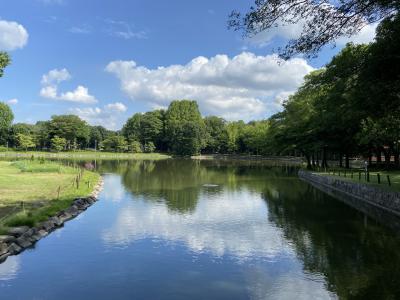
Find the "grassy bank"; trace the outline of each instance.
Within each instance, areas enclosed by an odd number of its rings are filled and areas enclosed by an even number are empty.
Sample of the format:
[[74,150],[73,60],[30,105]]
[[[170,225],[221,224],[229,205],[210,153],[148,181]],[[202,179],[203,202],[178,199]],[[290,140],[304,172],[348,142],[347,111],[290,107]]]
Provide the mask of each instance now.
[[[363,171],[357,170],[335,169],[335,171],[331,170],[326,172],[322,171],[321,172],[313,171],[321,175],[335,177],[341,180],[351,181],[364,184],[370,185],[387,190],[392,191],[396,191],[400,192],[400,171],[373,171],[369,172],[369,181],[368,181],[364,171]],[[378,173],[380,178],[380,184],[378,181]],[[389,176],[389,181],[388,180],[387,176]],[[389,184],[390,180],[390,186]]]
[[12,158],[19,157],[37,157],[52,158],[91,159],[122,159],[145,160],[156,160],[167,159],[172,157],[166,154],[156,153],[119,153],[111,152],[89,151],[72,151],[55,153],[51,152],[37,151],[29,151],[25,152],[15,151],[8,151],[4,152],[0,152],[0,157],[8,157]]
[[100,175],[86,170],[81,173],[79,184],[75,182],[81,171],[70,167],[63,166],[54,162],[47,162],[43,160],[22,160],[14,162],[0,161],[0,231],[4,231],[6,227],[25,225],[32,226],[39,222],[46,220],[47,218],[68,207],[75,198],[89,195],[99,180]]

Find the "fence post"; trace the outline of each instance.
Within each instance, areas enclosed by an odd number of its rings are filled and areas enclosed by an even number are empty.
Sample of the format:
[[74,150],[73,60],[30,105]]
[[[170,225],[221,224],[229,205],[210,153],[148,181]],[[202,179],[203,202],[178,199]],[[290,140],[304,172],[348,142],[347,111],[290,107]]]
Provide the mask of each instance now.
[[378,183],[379,185],[381,183],[380,174],[381,173],[377,173],[377,177]]
[[370,182],[370,174],[368,170],[367,173],[367,182]]
[[391,186],[390,176],[388,174],[387,176],[387,181],[389,186]]
[[359,171],[359,181],[361,181],[361,171]]

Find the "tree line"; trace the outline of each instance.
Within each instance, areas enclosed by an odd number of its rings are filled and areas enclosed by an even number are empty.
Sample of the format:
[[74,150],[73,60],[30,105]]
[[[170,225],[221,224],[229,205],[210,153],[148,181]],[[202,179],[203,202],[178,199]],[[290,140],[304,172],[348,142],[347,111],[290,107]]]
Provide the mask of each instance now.
[[285,152],[300,151],[307,160],[309,167],[318,160],[323,167],[327,166],[328,159],[333,157],[340,160],[340,164],[348,168],[350,157],[355,156],[361,156],[368,159],[371,163],[374,156],[379,164],[383,155],[387,165],[394,163],[399,168],[400,118],[400,17],[395,15],[390,18],[385,19],[378,27],[375,41],[367,45],[357,45],[349,44],[322,69],[313,72],[305,77],[305,82],[294,95],[285,102],[283,111],[269,118],[270,124],[268,148],[281,153]]
[[167,110],[156,110],[143,113],[137,113],[128,119],[121,130],[115,131],[108,130],[101,126],[92,126],[75,115],[54,115],[47,121],[39,121],[35,124],[18,123],[12,124],[14,116],[10,107],[4,103],[0,103],[0,144],[5,151],[6,147],[20,150],[35,150],[68,151],[91,149],[119,152],[127,152],[138,153],[145,152],[150,153],[155,151],[172,153],[178,155],[194,155],[202,153],[232,153],[265,154],[265,145],[269,124],[268,120],[245,123],[244,121],[228,122],[222,118],[215,116],[202,117],[196,101],[186,100],[172,101]]

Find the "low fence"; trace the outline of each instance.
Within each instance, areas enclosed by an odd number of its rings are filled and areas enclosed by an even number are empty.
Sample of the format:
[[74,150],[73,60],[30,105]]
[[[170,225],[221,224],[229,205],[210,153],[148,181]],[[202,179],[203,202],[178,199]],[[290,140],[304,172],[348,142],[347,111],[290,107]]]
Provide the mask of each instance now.
[[[0,225],[9,217],[17,213],[25,211],[26,209],[39,208],[44,206],[47,201],[31,201],[27,202],[23,201],[18,201],[6,205],[0,208]],[[71,181],[67,184],[63,186],[59,185],[55,191],[54,189],[53,196],[53,200],[59,200],[61,195],[64,190],[65,192],[68,188],[75,187],[77,190],[83,184],[87,185],[89,189],[92,183],[89,181],[81,182],[84,174],[84,168],[79,168],[77,173]]]

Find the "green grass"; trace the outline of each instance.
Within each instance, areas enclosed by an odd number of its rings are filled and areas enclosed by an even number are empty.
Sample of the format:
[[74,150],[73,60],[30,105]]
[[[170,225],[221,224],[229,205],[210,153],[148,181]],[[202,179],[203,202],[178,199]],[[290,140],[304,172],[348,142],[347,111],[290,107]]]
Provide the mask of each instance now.
[[[359,171],[361,170],[355,169],[351,170],[340,169],[340,177],[338,174],[339,169],[335,170],[335,175],[332,174],[332,171],[328,172],[317,172],[322,175],[336,177],[342,180],[351,181],[363,184],[371,185],[385,190],[392,191],[400,191],[400,171],[371,171],[369,177],[369,183],[366,178],[365,172],[361,171],[361,179],[359,176]],[[389,175],[391,185],[388,184],[387,175]],[[380,185],[378,182],[378,174],[380,174]],[[353,177],[350,176],[353,171]],[[346,170],[346,176],[344,175]]]
[[32,156],[36,158],[40,157],[49,158],[61,158],[94,159],[122,159],[145,160],[159,160],[171,158],[171,156],[167,154],[157,153],[119,153],[111,152],[89,151],[71,151],[55,153],[56,152],[32,151],[23,152],[15,151],[8,151],[6,152],[0,152],[0,157],[11,157],[9,158],[18,157],[32,157]]
[[[99,181],[100,175],[96,173],[84,170],[78,189],[73,183],[80,171],[71,167],[66,167],[54,162],[48,162],[30,161],[26,160],[14,162],[0,161],[0,207],[15,207],[13,213],[2,216],[0,214],[0,227],[8,227],[24,225],[32,226],[38,222],[43,221],[69,206],[75,198],[89,195],[92,191],[94,185]],[[90,181],[90,185],[86,184]]]

